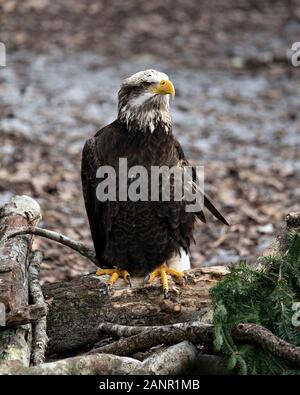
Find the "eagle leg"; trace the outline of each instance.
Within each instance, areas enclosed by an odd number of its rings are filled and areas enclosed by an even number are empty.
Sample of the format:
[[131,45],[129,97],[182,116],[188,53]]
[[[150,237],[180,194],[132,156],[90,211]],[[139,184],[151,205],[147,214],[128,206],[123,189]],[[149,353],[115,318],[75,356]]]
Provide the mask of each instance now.
[[160,276],[162,284],[163,290],[164,298],[167,299],[169,295],[168,294],[169,288],[167,275],[183,280],[185,276],[183,272],[180,272],[174,269],[170,268],[164,264],[163,264],[148,275],[145,278],[144,282],[149,284],[153,282],[156,277]]
[[122,277],[130,287],[132,286],[131,282],[131,278],[129,272],[125,270],[115,269],[99,269],[96,271],[96,275],[99,276],[108,275],[111,277],[110,278],[107,284],[110,287],[108,288],[112,288],[119,278],[120,277]]

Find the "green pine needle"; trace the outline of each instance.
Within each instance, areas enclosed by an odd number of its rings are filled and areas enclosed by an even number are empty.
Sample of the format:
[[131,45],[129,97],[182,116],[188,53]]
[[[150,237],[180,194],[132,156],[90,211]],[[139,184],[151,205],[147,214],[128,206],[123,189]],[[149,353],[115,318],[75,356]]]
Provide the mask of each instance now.
[[221,282],[211,290],[214,308],[214,319],[215,333],[214,346],[216,351],[220,351],[228,357],[228,368],[240,374],[300,374],[300,370],[291,369],[283,360],[274,356],[259,346],[244,344],[235,344],[230,334],[233,326],[239,323],[254,323],[262,325],[284,340],[300,347],[300,328],[293,325],[292,318],[295,313],[293,309],[293,303],[300,301],[300,236],[295,232],[291,232],[288,236],[288,249],[286,254],[263,257],[264,269],[260,270],[247,266],[245,262],[241,262],[237,267],[233,267],[229,275]]

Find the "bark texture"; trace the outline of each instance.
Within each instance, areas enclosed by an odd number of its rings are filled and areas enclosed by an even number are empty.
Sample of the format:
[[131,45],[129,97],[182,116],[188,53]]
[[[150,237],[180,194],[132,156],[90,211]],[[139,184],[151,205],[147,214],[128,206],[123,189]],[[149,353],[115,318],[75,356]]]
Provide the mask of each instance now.
[[35,366],[43,362],[45,357],[45,351],[47,346],[48,340],[47,331],[46,333],[47,326],[46,317],[48,310],[44,300],[44,298],[39,280],[40,267],[43,259],[43,254],[39,251],[34,251],[31,255],[29,270],[29,277],[30,293],[33,301],[36,305],[39,304],[45,308],[45,314],[33,323],[33,328],[32,326],[33,333],[32,356],[32,361]]
[[82,356],[59,360],[59,361],[42,364],[34,367],[25,367],[18,364],[2,364],[0,367],[0,374],[26,375],[101,375],[124,374],[133,374],[135,370],[141,365],[141,362],[128,357],[118,357],[113,355],[101,354],[102,355]]
[[[21,236],[11,239],[6,238],[12,232],[24,227],[35,226],[41,218],[40,208],[37,202],[26,196],[16,196],[7,204],[2,207],[0,211],[0,301],[5,307],[10,326],[15,320],[19,324],[26,322],[30,322],[33,315],[37,314],[38,308],[28,307],[29,299],[28,270],[28,258],[31,246],[32,236],[28,235]],[[0,335],[0,360],[13,361],[18,361],[22,364],[28,366],[30,362],[31,325],[24,325],[16,328],[1,330]]]
[[25,367],[18,364],[9,364],[3,363],[0,367],[0,375],[6,374],[29,375],[129,375],[144,374],[148,375],[169,374],[180,374],[193,367],[197,360],[198,352],[192,343],[185,341],[152,355],[142,362],[133,358],[114,356],[116,355],[105,354],[82,356],[64,359],[54,362],[42,364],[35,367]]
[[201,268],[190,270],[187,277],[187,284],[183,286],[175,284],[170,279],[170,300],[163,300],[161,285],[159,281],[152,285],[142,286],[142,278],[133,278],[132,288],[128,288],[127,284],[121,279],[109,294],[105,283],[106,277],[98,277],[94,275],[87,275],[66,283],[58,283],[48,284],[43,287],[44,296],[49,308],[49,313],[47,317],[47,330],[49,338],[49,342],[47,351],[48,355],[87,347],[108,336],[103,333],[99,333],[98,327],[102,322],[107,322],[125,325],[141,325],[145,326],[164,325],[188,321],[196,321],[205,318],[211,303],[208,290],[229,272],[226,267],[219,266],[217,267]]

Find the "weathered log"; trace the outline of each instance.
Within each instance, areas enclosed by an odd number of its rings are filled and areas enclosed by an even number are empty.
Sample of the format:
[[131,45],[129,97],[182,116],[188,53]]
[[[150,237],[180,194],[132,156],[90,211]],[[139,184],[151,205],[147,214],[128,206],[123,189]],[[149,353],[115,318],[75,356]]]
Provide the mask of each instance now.
[[102,355],[81,356],[59,360],[59,361],[47,363],[31,367],[26,367],[10,363],[11,364],[4,363],[0,365],[0,375],[110,375],[121,374],[125,375],[134,373],[135,369],[141,366],[141,362],[131,358],[125,357],[121,357],[105,354],[100,354]]
[[11,364],[2,363],[0,366],[0,375],[6,374],[29,375],[119,375],[128,375],[132,374],[137,375],[180,374],[185,372],[196,364],[198,356],[197,350],[193,344],[186,341],[184,341],[152,355],[142,362],[133,358],[104,354],[74,357],[61,360],[32,367],[25,367],[18,364]]
[[[14,318],[19,317],[28,313],[31,314],[33,310],[27,309],[29,300],[28,271],[28,257],[31,245],[32,236],[28,235],[21,236],[8,240],[7,238],[8,234],[21,228],[31,227],[36,225],[41,217],[40,208],[37,202],[26,196],[16,196],[7,204],[0,209],[0,301],[5,307],[7,315],[12,322]],[[0,333],[0,360],[11,361],[16,361],[28,367],[30,360],[31,325],[26,325],[16,328],[6,329],[2,329]],[[29,321],[31,317],[27,317]]]
[[43,290],[46,301],[49,307],[49,312],[47,318],[47,331],[49,338],[47,353],[49,355],[72,350],[76,351],[94,344],[105,337],[105,334],[99,334],[98,327],[100,323],[107,321],[114,323],[126,325],[163,325],[188,321],[196,321],[202,318],[207,312],[211,303],[209,295],[209,289],[228,273],[228,268],[220,266],[216,267],[200,268],[188,271],[187,284],[183,287],[173,283],[170,278],[170,300],[163,300],[161,285],[159,281],[152,285],[142,286],[143,278],[133,278],[132,288],[128,288],[124,281],[119,281],[109,296],[106,285],[102,282],[108,279],[104,277],[100,278],[94,275],[87,275],[65,283],[56,283],[44,285]]

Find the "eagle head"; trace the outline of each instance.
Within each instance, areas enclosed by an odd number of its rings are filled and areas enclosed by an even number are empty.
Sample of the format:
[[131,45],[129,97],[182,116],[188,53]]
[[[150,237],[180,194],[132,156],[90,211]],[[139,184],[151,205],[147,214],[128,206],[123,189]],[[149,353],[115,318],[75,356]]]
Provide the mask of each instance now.
[[141,71],[124,80],[119,91],[118,115],[118,119],[125,124],[129,131],[149,131],[152,133],[156,130],[158,126],[162,126],[167,133],[171,128],[171,119],[169,109],[169,96],[174,97],[175,93],[174,86],[166,74],[152,69]]

